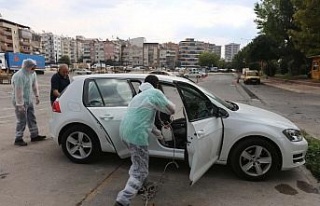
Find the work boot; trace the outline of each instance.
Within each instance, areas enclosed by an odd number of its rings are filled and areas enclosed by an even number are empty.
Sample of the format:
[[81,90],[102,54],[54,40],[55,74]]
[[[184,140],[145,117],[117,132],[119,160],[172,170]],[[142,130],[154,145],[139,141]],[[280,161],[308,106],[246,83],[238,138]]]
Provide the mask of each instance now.
[[117,202],[113,205],[116,206],[125,206],[121,204],[122,203]]
[[41,141],[45,139],[46,137],[47,136],[43,136],[39,135],[33,138],[31,138],[31,142]]
[[22,140],[18,140],[14,142],[14,145],[19,146],[27,146],[27,143],[25,141],[21,139]]
[[147,182],[145,183],[144,183],[140,189],[139,191],[138,189],[138,195],[144,194],[146,192],[152,192],[156,191],[157,187],[156,183],[154,182]]

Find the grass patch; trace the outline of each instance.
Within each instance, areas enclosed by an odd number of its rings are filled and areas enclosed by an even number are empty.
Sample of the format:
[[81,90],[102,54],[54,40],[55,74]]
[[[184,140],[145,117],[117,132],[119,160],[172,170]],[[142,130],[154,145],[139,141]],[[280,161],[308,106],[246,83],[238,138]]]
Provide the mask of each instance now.
[[287,80],[297,80],[308,79],[307,75],[296,75],[294,76],[288,73],[284,74],[276,74],[274,77]]
[[309,144],[308,149],[306,156],[306,165],[305,163],[306,168],[310,170],[310,171],[317,180],[320,181],[320,140],[316,139],[312,137],[308,134],[304,134],[305,137]]

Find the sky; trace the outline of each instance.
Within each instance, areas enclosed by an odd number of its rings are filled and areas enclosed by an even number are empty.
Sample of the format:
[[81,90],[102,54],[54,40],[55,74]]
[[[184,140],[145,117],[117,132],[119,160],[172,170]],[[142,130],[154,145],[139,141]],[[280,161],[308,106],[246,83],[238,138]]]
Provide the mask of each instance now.
[[158,43],[173,42],[177,43],[188,38],[193,38],[198,41],[210,42],[214,44],[223,46],[230,43],[237,43],[241,45],[241,48],[257,36],[258,31],[254,22],[256,16],[253,9],[255,4],[259,0],[26,0],[0,0],[0,13],[4,19],[28,26],[34,31],[38,33],[47,32],[70,37],[81,35],[87,38],[99,38],[103,40],[107,39],[111,40],[117,37],[126,40],[130,38],[141,37],[145,37],[147,42]]

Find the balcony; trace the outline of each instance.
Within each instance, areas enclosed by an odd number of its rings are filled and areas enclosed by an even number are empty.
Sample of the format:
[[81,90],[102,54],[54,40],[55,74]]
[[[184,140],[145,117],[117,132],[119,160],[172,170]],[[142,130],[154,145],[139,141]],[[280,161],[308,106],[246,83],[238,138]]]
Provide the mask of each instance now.
[[20,44],[23,46],[29,46],[32,44],[28,41],[22,40],[20,40]]
[[6,51],[7,49],[7,45],[3,44],[1,44],[1,47],[0,47],[2,51]]
[[13,40],[12,39],[4,38],[4,42],[8,44],[13,44]]
[[20,48],[20,52],[25,53],[31,53],[31,52],[30,48],[22,48],[24,47]]
[[21,29],[20,28],[19,33],[20,37],[26,39],[32,39],[32,34],[29,30]]
[[3,34],[4,36],[8,36],[12,37],[12,33],[11,30],[3,30]]
[[7,51],[14,51],[13,46],[7,46],[6,52]]

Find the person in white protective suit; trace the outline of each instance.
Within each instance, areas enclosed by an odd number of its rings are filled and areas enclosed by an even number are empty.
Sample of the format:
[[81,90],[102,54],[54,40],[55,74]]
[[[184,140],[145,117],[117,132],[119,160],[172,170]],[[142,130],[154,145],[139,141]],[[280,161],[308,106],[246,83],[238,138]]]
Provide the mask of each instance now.
[[23,139],[23,133],[27,124],[30,132],[31,143],[32,142],[44,140],[47,137],[39,135],[39,133],[35,115],[34,112],[33,99],[33,95],[35,96],[36,104],[40,104],[39,96],[39,92],[36,73],[35,72],[36,66],[37,66],[35,61],[31,59],[25,59],[22,64],[22,68],[12,76],[12,83],[13,89],[12,102],[15,108],[15,112],[17,120],[16,129],[15,140],[14,145],[21,146],[26,146],[27,144]]
[[156,113],[158,111],[171,115],[175,113],[175,105],[165,97],[165,96],[158,88],[159,79],[153,75],[148,75],[145,79],[144,83],[141,84],[139,88],[141,92],[134,97],[129,104],[128,109],[120,125],[120,135],[122,139],[127,145],[130,151],[132,164],[129,171],[129,178],[124,189],[118,193],[116,200],[115,206],[126,206],[130,205],[131,199],[135,197],[138,192],[142,187],[146,180],[149,172],[149,158],[148,147],[149,143],[148,139],[152,132],[157,138],[161,139],[163,138],[160,131],[154,125]]

